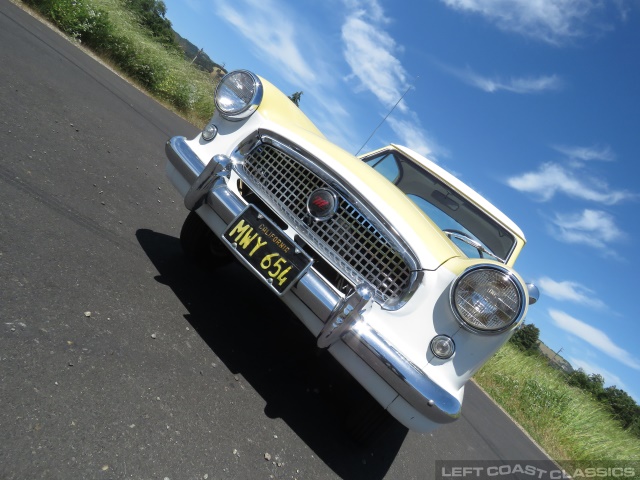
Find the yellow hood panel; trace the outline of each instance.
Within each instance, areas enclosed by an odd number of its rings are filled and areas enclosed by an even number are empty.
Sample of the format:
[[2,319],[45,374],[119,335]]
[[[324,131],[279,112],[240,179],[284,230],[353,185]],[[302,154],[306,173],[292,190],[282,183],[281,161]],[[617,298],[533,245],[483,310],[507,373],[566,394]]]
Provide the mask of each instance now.
[[400,235],[408,244],[418,257],[424,269],[433,270],[450,258],[460,256],[461,252],[447,239],[445,235],[403,192],[372,168],[350,153],[330,142],[291,100],[268,81],[262,79],[264,90],[263,102],[257,111],[267,120],[265,128],[269,129],[277,125],[288,132],[287,137],[295,140],[298,144],[323,163],[340,178],[354,186],[362,198],[367,200]]

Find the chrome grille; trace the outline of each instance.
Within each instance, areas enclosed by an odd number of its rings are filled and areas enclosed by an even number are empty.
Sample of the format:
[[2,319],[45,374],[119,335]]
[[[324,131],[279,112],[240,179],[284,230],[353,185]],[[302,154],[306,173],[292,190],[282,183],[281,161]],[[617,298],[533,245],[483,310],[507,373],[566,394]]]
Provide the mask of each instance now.
[[[239,172],[244,181],[293,227],[309,245],[355,285],[365,282],[375,288],[377,302],[392,307],[398,304],[411,287],[414,273],[393,242],[386,238],[371,220],[340,192],[325,175],[313,171],[314,164],[306,160],[305,165],[292,155],[268,143],[261,143],[246,154]],[[307,211],[306,203],[311,193],[319,188],[330,188],[338,194],[338,208],[336,214],[328,220],[318,222],[311,219]]]

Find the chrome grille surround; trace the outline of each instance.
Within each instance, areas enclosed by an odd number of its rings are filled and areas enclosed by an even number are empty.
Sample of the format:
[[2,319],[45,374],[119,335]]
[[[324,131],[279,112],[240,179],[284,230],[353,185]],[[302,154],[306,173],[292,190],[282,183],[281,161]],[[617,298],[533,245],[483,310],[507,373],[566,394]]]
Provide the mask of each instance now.
[[[301,236],[303,240],[347,279],[352,285],[369,284],[375,292],[374,300],[387,310],[396,310],[402,307],[415,291],[422,276],[416,257],[388,224],[381,220],[365,202],[344,186],[337,176],[307,153],[270,132],[258,132],[243,141],[232,156],[236,173],[255,193]],[[336,193],[339,203],[336,215],[325,221],[314,221],[307,212],[306,203],[309,196],[317,188],[328,188]]]

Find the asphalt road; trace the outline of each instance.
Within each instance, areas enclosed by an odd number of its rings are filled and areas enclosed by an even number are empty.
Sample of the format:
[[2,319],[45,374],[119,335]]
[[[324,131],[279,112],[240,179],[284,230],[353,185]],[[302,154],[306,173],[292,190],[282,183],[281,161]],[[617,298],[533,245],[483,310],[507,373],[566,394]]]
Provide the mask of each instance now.
[[314,339],[256,280],[235,264],[209,275],[185,263],[177,238],[186,210],[164,176],[164,142],[170,135],[194,135],[195,128],[144,95],[57,34],[6,0],[0,0],[0,379],[0,479],[12,479],[326,479],[434,479],[436,460],[538,460],[546,457],[476,386],[469,385],[461,421],[423,436],[395,425],[384,440],[366,448],[354,444],[341,429],[342,415],[356,404],[359,388],[326,353],[316,349]]

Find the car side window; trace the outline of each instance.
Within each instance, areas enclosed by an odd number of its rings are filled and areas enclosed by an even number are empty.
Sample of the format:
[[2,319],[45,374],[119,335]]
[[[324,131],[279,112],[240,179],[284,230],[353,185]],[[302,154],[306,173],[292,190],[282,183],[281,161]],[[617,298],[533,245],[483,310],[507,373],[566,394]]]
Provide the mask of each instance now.
[[393,183],[396,183],[400,175],[400,168],[393,154],[388,153],[384,155],[365,160],[365,163],[367,163]]

